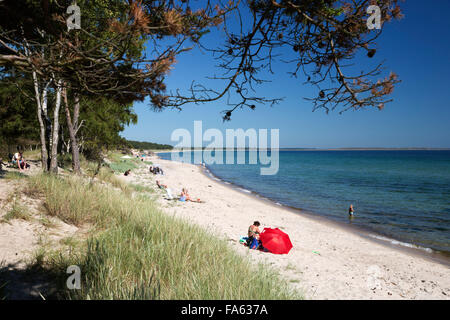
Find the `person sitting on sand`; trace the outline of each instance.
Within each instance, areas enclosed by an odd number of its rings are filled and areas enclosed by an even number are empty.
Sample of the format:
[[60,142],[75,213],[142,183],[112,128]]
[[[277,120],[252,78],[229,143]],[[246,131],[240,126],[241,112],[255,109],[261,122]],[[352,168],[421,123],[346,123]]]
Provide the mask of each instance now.
[[187,190],[186,188],[182,188],[182,189],[179,200],[185,202],[185,201],[189,201],[191,200]]
[[180,197],[180,201],[189,201],[193,202],[202,203],[202,201],[198,198],[195,200],[192,199],[189,194],[187,189],[185,188],[183,188]]
[[124,175],[126,176],[130,175],[131,171],[129,168],[127,171],[125,171]]
[[19,171],[21,171],[29,168],[29,164],[27,164],[23,156],[23,152],[22,151],[18,151],[20,152],[15,153],[12,159],[13,164],[18,166]]
[[260,229],[259,230],[260,222],[258,221],[254,221],[254,222],[248,229],[248,234],[247,245],[250,249],[255,238],[259,243],[258,248],[261,244],[259,239]]
[[182,188],[181,197],[183,197],[184,196],[186,200],[186,201],[190,201],[191,199],[187,189],[186,188]]

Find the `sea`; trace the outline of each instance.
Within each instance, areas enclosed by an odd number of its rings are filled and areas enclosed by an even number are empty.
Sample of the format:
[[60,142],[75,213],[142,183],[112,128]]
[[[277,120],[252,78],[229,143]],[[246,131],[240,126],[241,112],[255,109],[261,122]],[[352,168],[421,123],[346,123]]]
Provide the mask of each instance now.
[[[250,158],[259,152],[248,151],[234,151],[236,160],[239,154],[246,159],[244,164],[206,164],[206,170],[214,178],[241,190],[267,199],[278,205],[302,210],[298,213],[305,212],[364,230],[367,236],[396,245],[443,255],[446,259],[450,259],[450,150],[279,150],[279,171],[273,175],[261,175],[261,167],[269,167],[262,164],[258,155],[256,164],[250,164]],[[194,150],[176,153],[186,157],[185,162],[194,163]],[[159,158],[173,160],[173,153],[160,153]],[[353,217],[349,216],[348,211],[350,204],[355,208]],[[225,151],[214,151],[213,156],[222,154],[225,160]]]

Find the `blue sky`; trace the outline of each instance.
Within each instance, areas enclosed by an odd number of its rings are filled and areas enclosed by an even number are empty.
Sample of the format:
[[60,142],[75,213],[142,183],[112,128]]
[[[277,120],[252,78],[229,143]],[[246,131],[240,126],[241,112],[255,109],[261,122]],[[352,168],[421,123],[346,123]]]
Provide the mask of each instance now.
[[[275,128],[280,130],[280,147],[308,147],[327,148],[350,147],[421,147],[450,148],[450,104],[449,100],[450,58],[450,21],[447,17],[450,13],[450,1],[446,0],[421,1],[417,0],[408,0],[401,5],[405,16],[402,20],[386,24],[383,29],[383,33],[378,41],[377,53],[373,59],[386,60],[385,65],[387,72],[391,70],[397,73],[402,82],[397,85],[392,96],[394,100],[381,111],[369,109],[356,111],[348,111],[340,115],[336,112],[325,113],[322,109],[312,112],[312,104],[302,98],[317,95],[317,92],[308,86],[302,85],[302,80],[291,78],[286,72],[289,68],[279,63],[274,75],[267,76],[272,82],[257,89],[257,94],[274,97],[285,97],[284,101],[274,107],[258,106],[255,111],[245,109],[233,113],[232,121],[223,123],[220,112],[228,107],[222,101],[201,105],[186,105],[182,111],[168,110],[156,113],[152,111],[147,102],[134,104],[134,108],[139,117],[138,124],[127,127],[122,134],[126,139],[161,143],[176,144],[170,138],[172,131],[178,128],[185,128],[193,133],[193,120],[203,120],[203,129],[216,128],[223,131],[227,128],[235,129],[262,128],[270,129]],[[168,89],[187,88],[194,79],[199,82],[208,83],[204,77],[214,71],[214,60],[208,55],[194,50],[176,59],[177,63],[167,79]],[[211,44],[223,41],[216,33],[212,33],[204,40]],[[368,57],[356,60],[361,66],[368,62]]]

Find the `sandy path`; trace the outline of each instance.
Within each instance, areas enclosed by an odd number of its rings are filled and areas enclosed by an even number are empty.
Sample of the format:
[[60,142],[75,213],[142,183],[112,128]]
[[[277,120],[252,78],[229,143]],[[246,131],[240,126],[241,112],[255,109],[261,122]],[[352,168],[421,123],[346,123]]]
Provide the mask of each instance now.
[[[42,299],[41,294],[46,296],[49,289],[49,280],[44,275],[34,274],[31,277],[27,266],[37,249],[43,246],[54,247],[63,238],[74,235],[78,231],[77,227],[67,224],[56,218],[45,216],[52,223],[51,227],[43,225],[40,221],[42,208],[42,201],[24,196],[18,189],[27,182],[24,180],[9,180],[0,177],[0,278],[1,282],[6,281],[7,298],[12,300],[35,299]],[[5,214],[10,210],[12,205],[11,196],[15,190],[21,206],[24,207],[31,216],[30,220],[14,219],[7,222],[1,221]],[[28,175],[38,173],[40,169],[35,167],[34,170],[23,172]],[[6,169],[6,171],[18,171],[14,169]]]
[[[187,203],[165,200],[162,195],[162,191],[158,190],[158,201],[166,212],[186,219],[214,231],[216,235],[225,239],[240,253],[273,266],[296,287],[302,291],[307,299],[450,299],[450,268],[426,258],[383,245],[332,224],[316,220],[257,199],[252,196],[228,187],[204,175],[198,166],[151,158],[153,162],[162,165],[165,176],[149,174],[144,168],[134,170],[131,176],[121,178],[130,182],[155,187],[156,179],[169,186],[173,192],[179,194],[182,187],[187,187],[192,198],[201,198],[205,203]],[[255,220],[259,220],[263,226],[278,227],[289,234],[294,247],[288,255],[277,255],[250,250],[236,242],[240,236],[245,235],[248,227]]]

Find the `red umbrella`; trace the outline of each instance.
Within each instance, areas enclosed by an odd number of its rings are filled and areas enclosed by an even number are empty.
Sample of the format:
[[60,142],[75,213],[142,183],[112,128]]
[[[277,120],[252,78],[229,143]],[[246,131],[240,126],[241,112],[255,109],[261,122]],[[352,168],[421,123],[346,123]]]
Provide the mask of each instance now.
[[271,253],[278,254],[287,254],[293,246],[288,235],[276,227],[275,229],[269,228],[264,228],[263,232],[260,235],[260,239],[264,248],[268,249]]

